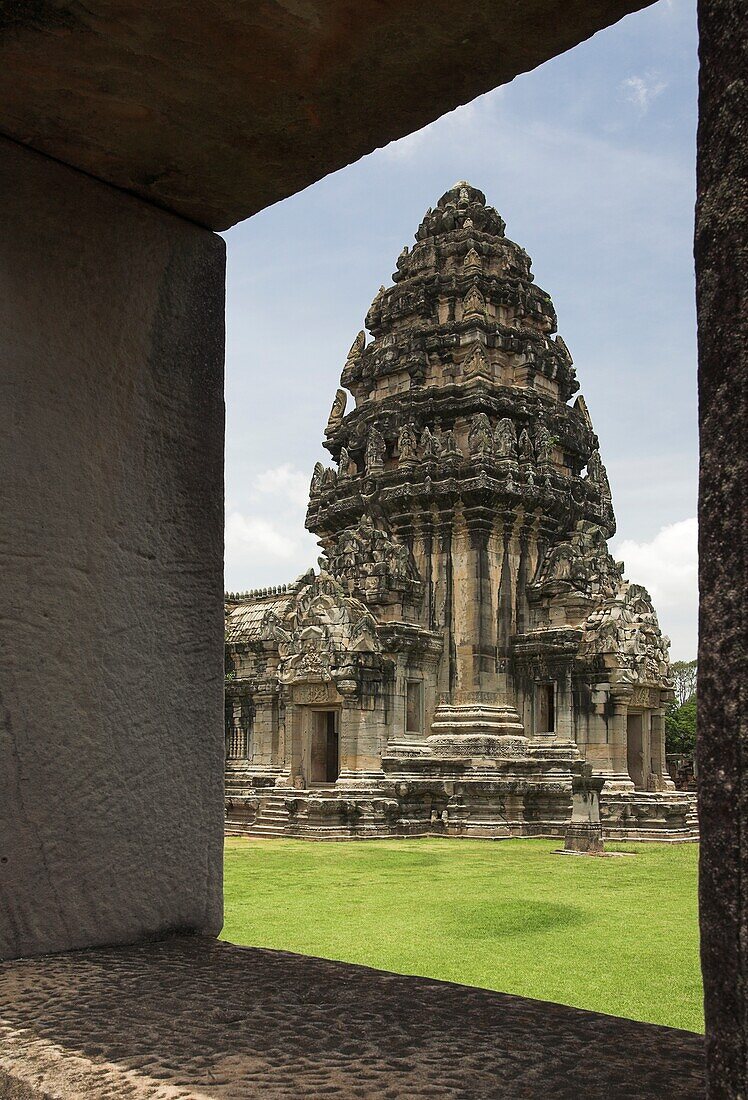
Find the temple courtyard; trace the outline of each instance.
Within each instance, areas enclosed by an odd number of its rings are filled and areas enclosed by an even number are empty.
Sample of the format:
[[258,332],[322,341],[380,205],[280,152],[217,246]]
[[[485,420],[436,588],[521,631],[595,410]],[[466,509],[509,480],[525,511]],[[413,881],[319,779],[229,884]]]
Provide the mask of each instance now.
[[225,922],[222,937],[235,944],[273,948],[520,995],[693,1031],[703,1032],[702,988],[698,954],[697,873],[698,844],[610,844],[608,851],[635,853],[621,858],[593,858],[555,855],[557,841],[536,839],[495,842],[431,838],[320,844],[294,840],[227,838],[225,858]]

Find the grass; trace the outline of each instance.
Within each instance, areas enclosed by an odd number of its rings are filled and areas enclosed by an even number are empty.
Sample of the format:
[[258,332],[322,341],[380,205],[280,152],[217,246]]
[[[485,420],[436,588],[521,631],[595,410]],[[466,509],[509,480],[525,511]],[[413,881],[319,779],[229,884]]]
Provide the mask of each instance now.
[[328,843],[230,838],[225,845],[225,939],[235,943],[276,948],[503,991],[695,1031],[703,1031],[702,990],[698,956],[697,881],[697,845],[610,845],[611,850],[634,852],[635,856],[616,860],[554,856],[558,842],[542,840],[484,841],[429,839]]

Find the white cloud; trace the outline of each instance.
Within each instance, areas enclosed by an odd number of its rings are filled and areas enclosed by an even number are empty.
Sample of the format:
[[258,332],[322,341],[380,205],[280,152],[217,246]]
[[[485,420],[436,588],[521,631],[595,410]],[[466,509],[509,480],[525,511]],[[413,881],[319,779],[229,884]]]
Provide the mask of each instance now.
[[305,509],[308,502],[309,494],[310,475],[293,468],[290,463],[285,463],[276,467],[265,470],[256,475],[253,485],[254,495],[259,496],[270,495],[277,499],[282,498],[297,506]]
[[623,80],[621,84],[626,100],[638,107],[641,113],[646,113],[652,101],[664,91],[668,84],[656,73],[650,72],[640,75],[633,75]]
[[640,542],[627,538],[611,548],[615,557],[625,562],[627,580],[646,586],[651,594],[663,631],[671,637],[673,645],[671,655],[672,659],[688,659],[695,657],[698,609],[698,582],[697,520],[695,517],[664,526],[650,541]]
[[228,590],[234,591],[290,581],[314,564],[317,554],[315,540],[305,531],[304,524],[310,476],[298,470],[289,462],[254,473],[240,501],[235,499],[229,504],[225,526],[225,585]]
[[268,555],[285,560],[292,558],[295,548],[294,541],[275,527],[271,521],[258,516],[246,516],[234,511],[226,519],[225,539],[227,553],[237,554],[250,559],[256,557],[261,560],[264,555]]

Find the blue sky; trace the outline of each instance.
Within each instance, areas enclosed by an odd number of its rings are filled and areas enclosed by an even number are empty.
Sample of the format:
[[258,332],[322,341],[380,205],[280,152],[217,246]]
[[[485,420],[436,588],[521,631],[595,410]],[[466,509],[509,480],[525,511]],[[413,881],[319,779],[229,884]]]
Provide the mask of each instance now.
[[390,284],[396,257],[414,233],[424,212],[459,178],[481,188],[507,221],[507,235],[529,251],[537,283],[551,294],[598,435],[612,485],[619,528],[611,549],[626,562],[627,577],[650,587],[675,659],[696,656],[696,507],[697,473],[695,308],[692,252],[697,72],[695,6],[690,0],[661,0],[540,68],[351,165],[227,232],[227,509],[226,588],[233,590],[288,581],[317,560],[316,543],[302,528],[313,463],[324,456],[321,439],[345,357],[380,283]]

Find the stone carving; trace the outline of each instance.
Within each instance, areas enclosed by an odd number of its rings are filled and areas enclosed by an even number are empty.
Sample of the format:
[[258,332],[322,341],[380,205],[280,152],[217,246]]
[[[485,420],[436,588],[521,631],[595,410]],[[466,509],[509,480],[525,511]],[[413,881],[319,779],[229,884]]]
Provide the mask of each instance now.
[[638,585],[622,582],[616,594],[587,617],[580,653],[588,657],[600,656],[609,658],[611,665],[618,670],[618,681],[635,684],[652,684],[671,687],[668,653],[670,642],[661,632],[651,599],[646,589]]
[[486,304],[485,299],[477,287],[473,286],[466,295],[463,302],[463,317],[484,317],[486,313]]
[[316,497],[325,489],[332,488],[337,484],[338,474],[332,467],[324,467],[319,461],[315,465],[310,485],[310,498]]
[[493,438],[494,446],[494,452],[497,457],[517,461],[517,437],[515,424],[511,418],[504,417],[497,423]]
[[469,248],[471,249],[467,252],[463,261],[463,266],[467,269],[482,268],[482,262],[480,257],[474,248]]
[[344,417],[347,401],[347,395],[345,390],[338,388],[336,394],[325,431],[326,435],[331,434],[339,425]]
[[341,449],[338,466],[338,481],[344,480],[351,476],[352,468],[352,463],[347,449],[344,445]]
[[354,361],[360,358],[365,348],[366,340],[365,332],[362,330],[357,335],[347,355],[347,362]]
[[386,452],[386,446],[384,438],[381,433],[376,427],[372,427],[369,432],[367,440],[365,457],[367,473],[377,472],[383,469]]
[[413,589],[420,579],[407,547],[393,538],[388,533],[377,528],[369,514],[364,514],[358,524],[342,532],[325,559],[328,570],[344,587],[352,595],[356,595],[370,602],[379,602],[391,592],[401,592]]
[[587,464],[587,474],[588,480],[599,488],[603,497],[611,499],[611,491],[606,469],[600,457],[599,450],[595,450],[591,454]]
[[478,413],[472,420],[468,435],[468,443],[471,456],[480,458],[491,454],[493,442],[493,436],[490,422],[486,413]]
[[310,485],[310,496],[313,497],[318,495],[321,490],[325,469],[321,462],[317,462],[314,467]]
[[380,652],[375,622],[363,604],[347,595],[338,582],[328,574],[321,573],[297,595],[291,614],[284,621],[273,611],[267,612],[262,625],[262,639],[277,642],[279,656],[278,679],[283,684],[313,682],[350,681],[355,664],[351,662],[351,654]]
[[463,373],[466,378],[480,376],[488,378],[492,378],[492,373],[490,364],[485,349],[482,344],[479,343],[474,345],[464,361],[463,366]]
[[538,466],[547,466],[552,465],[552,438],[551,434],[542,422],[537,429],[535,435],[535,450]]
[[414,425],[410,421],[401,427],[398,437],[398,464],[401,465],[412,463],[417,459],[417,439]]
[[443,435],[442,461],[453,462],[462,458],[462,456],[457,444],[453,429],[448,429]]
[[622,563],[616,563],[608,551],[607,542],[601,528],[592,522],[580,521],[569,539],[556,544],[548,550],[530,587],[532,591],[542,594],[547,594],[559,591],[559,585],[567,591],[575,591],[595,600],[612,598],[620,587],[623,569]]
[[441,441],[439,435],[432,433],[428,426],[425,426],[422,432],[420,441],[421,457],[425,460],[438,460],[441,454]]
[[523,428],[519,434],[518,441],[518,453],[520,463],[525,464],[533,463],[535,459],[534,449],[527,429]]

